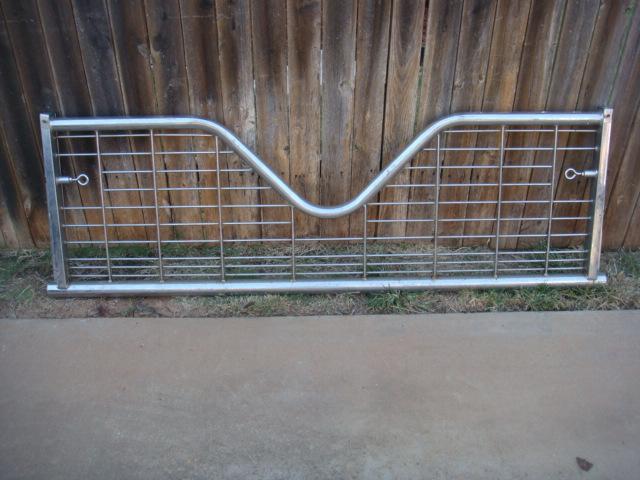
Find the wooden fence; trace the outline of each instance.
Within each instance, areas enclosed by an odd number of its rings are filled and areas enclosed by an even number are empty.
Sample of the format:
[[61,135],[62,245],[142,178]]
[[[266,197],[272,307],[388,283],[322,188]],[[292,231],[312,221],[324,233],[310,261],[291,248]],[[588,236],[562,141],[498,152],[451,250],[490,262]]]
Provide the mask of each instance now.
[[[188,114],[215,119],[229,127],[309,200],[333,205],[358,193],[413,135],[439,116],[462,111],[589,110],[606,106],[615,108],[604,241],[608,248],[640,246],[640,13],[637,0],[272,0],[266,1],[194,0],[0,0],[0,247],[44,246],[49,242],[38,121],[40,111],[65,116]],[[342,234],[349,230],[348,223],[335,222]]]

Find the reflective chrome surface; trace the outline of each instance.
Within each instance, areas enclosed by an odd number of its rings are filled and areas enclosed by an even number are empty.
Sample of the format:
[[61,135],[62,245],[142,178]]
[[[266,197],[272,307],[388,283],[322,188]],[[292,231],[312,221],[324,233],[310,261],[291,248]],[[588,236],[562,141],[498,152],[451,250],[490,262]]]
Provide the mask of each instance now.
[[[414,139],[352,199],[340,205],[317,205],[301,195],[226,128],[210,120],[187,117],[145,117],[57,119],[41,116],[55,283],[47,289],[53,295],[131,295],[285,291],[299,292],[447,288],[484,288],[539,285],[589,285],[607,280],[598,275],[611,111],[587,113],[471,113],[451,115],[433,123]],[[571,172],[573,187],[556,190],[556,180],[567,181],[566,172]],[[336,234],[330,224],[345,218],[347,227]],[[592,186],[592,193],[582,194],[585,187]]]

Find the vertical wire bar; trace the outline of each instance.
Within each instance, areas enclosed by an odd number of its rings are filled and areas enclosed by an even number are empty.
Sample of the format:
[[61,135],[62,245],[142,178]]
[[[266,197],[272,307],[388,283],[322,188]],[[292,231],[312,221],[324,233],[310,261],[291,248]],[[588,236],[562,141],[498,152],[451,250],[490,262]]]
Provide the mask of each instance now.
[[602,241],[602,232],[604,217],[606,194],[606,179],[610,145],[612,118],[613,109],[607,108],[603,110],[603,115],[598,163],[598,175],[593,188],[593,205],[589,251],[588,280],[596,280],[599,273]]
[[217,188],[218,219],[219,231],[220,266],[220,271],[221,281],[225,281],[224,251],[223,221],[222,214],[221,187],[219,153],[219,141],[217,135],[215,138],[216,166]]
[[95,130],[96,152],[98,163],[99,184],[101,205],[101,209],[103,228],[105,252],[107,263],[108,277],[108,281],[112,282],[112,274],[110,254],[109,249],[108,232],[106,215],[104,197],[103,175],[102,158],[100,146],[100,140],[99,131]]
[[66,260],[66,256],[65,245],[60,212],[60,200],[62,196],[61,186],[57,184],[56,179],[60,174],[60,167],[59,160],[55,158],[52,140],[52,133],[50,121],[50,116],[43,113],[40,117],[40,122],[44,164],[44,168],[46,183],[47,210],[48,214],[54,280],[58,288],[64,289],[68,288],[68,268]]
[[368,215],[367,206],[366,203],[363,207],[363,278],[366,279],[367,277],[367,252],[368,222]]
[[494,263],[494,277],[497,278],[498,274],[498,269],[500,233],[501,212],[502,200],[503,167],[504,161],[505,135],[505,126],[501,125],[500,144],[499,172],[498,193],[497,209],[496,222],[495,252]]
[[546,245],[545,264],[544,275],[547,276],[549,269],[549,264],[551,245],[551,236],[555,189],[555,178],[558,141],[558,125],[556,125],[554,131],[554,140],[552,164],[550,187],[550,195],[548,217],[548,224]]
[[441,163],[440,159],[441,151],[441,146],[440,142],[441,136],[439,132],[436,139],[436,172],[434,212],[434,225],[433,240],[434,244],[433,251],[433,267],[432,278],[437,278],[437,260],[438,238],[439,201],[440,191],[440,177]]
[[296,270],[295,249],[295,235],[296,237],[295,228],[295,219],[294,208],[295,207],[291,206],[291,262],[292,280],[296,280]]
[[158,263],[160,280],[164,282],[164,276],[161,241],[159,210],[158,194],[157,181],[157,170],[155,154],[155,149],[154,130],[150,129],[150,147],[152,168],[153,184],[154,201],[156,225],[156,236],[158,255]]
[[[60,204],[63,209],[62,216],[63,224],[69,224],[71,223],[70,219],[70,215],[68,214],[66,209],[64,209],[65,205],[65,196],[63,192],[60,193],[62,193],[60,197]],[[60,140],[56,134],[55,145],[55,151],[58,152],[60,151]],[[76,176],[76,174],[74,171],[73,175]],[[86,222],[84,223],[88,223],[90,222]]]

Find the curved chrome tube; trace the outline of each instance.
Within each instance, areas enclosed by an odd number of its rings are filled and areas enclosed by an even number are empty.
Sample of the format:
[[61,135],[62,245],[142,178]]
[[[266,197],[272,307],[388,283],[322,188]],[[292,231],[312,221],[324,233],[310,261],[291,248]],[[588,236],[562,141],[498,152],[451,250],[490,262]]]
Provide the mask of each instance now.
[[321,206],[308,201],[292,190],[288,184],[229,130],[214,121],[195,117],[121,117],[63,118],[50,120],[51,130],[62,131],[126,130],[147,129],[201,129],[219,137],[237,154],[251,166],[259,175],[294,206],[307,214],[322,218],[337,218],[351,213],[362,206],[385,186],[422,147],[436,135],[446,129],[461,125],[520,125],[524,124],[537,125],[601,125],[605,114],[601,111],[588,113],[550,113],[546,112],[518,113],[470,113],[454,114],[440,119],[430,125],[418,135],[360,193],[347,202],[334,206]]

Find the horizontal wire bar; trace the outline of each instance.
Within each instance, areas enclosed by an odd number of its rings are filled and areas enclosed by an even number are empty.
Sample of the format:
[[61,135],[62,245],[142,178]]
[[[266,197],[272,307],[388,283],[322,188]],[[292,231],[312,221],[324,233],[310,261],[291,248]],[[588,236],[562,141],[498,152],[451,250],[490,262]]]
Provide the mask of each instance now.
[[349,275],[360,276],[362,275],[362,271],[349,271],[327,272],[300,272],[296,271],[296,275],[307,276],[312,276],[325,275],[329,276],[334,275]]
[[249,260],[260,259],[287,259],[292,258],[288,255],[277,255],[255,256],[229,256],[225,255],[225,260],[246,260],[251,259]]
[[[444,165],[440,167],[441,170],[454,169],[470,170],[483,169],[498,169],[501,167],[498,165]],[[503,168],[508,169],[548,169],[552,167],[551,165],[503,165],[502,169]],[[435,170],[438,168],[435,166],[409,166],[404,168],[407,170]]]
[[215,265],[173,265],[163,262],[163,268],[166,273],[167,268],[168,269],[219,269],[221,268],[219,264]]
[[[288,264],[229,264],[225,263],[225,269],[232,268],[290,268],[291,265],[287,263]],[[224,258],[227,260],[227,257]]]
[[401,266],[405,265],[409,266],[414,265],[432,265],[432,260],[427,260],[429,261],[419,262],[367,262],[367,265],[372,267],[377,266]]
[[249,243],[253,242],[257,243],[266,242],[286,242],[288,243],[292,240],[289,238],[251,238],[249,239],[224,239],[222,243]]
[[[156,170],[156,173],[217,173],[217,169],[199,168],[194,169],[160,169]],[[141,170],[106,170],[101,173],[105,174],[154,174],[153,170],[147,170],[143,169]],[[222,169],[221,167],[220,172],[231,172],[235,173],[240,172],[254,172],[254,170],[250,168],[232,168]]]
[[[433,239],[433,236],[368,236],[366,240],[428,240]],[[441,238],[443,237],[438,237]]]
[[423,269],[419,270],[383,270],[377,271],[375,270],[366,272],[369,275],[379,275],[400,274],[417,274],[415,273],[424,274],[431,274],[433,270],[429,269]]
[[[110,257],[110,261],[158,261],[158,257]],[[107,257],[71,257],[67,259],[70,261],[107,261]]]
[[[332,268],[346,266],[361,266],[361,263],[352,263],[348,262],[338,263],[300,263],[296,262],[296,268],[306,268],[325,267]],[[299,257],[296,257],[297,261]],[[296,273],[299,271],[297,269]]]
[[[363,253],[358,253],[356,254],[338,254],[316,255],[312,255],[296,254],[296,259],[307,259],[330,258],[359,258],[363,256]],[[370,253],[368,256],[372,256]]]
[[292,223],[289,221],[234,221],[230,222],[223,222],[223,225],[289,225]]
[[[66,228],[95,228],[105,226],[110,228],[127,227],[149,227],[156,226],[156,223],[109,223],[105,225],[101,224],[63,224],[62,226]],[[218,225],[218,222],[175,222],[171,223],[159,223],[158,225],[161,227],[188,226],[203,226]]]
[[435,221],[432,219],[369,219],[368,218],[367,223],[392,223],[396,222],[413,223],[427,223]]
[[247,276],[251,277],[258,276],[288,276],[291,274],[287,272],[286,273],[282,272],[261,272],[241,273],[225,272],[225,276],[230,277],[238,277]]
[[[443,133],[451,134],[468,133],[496,133],[501,132],[501,129],[479,128],[477,129],[452,129],[443,131]],[[534,128],[515,128],[506,128],[505,133],[551,133],[555,132],[555,129]],[[597,133],[599,130],[591,129],[558,129],[558,132],[565,133]]]
[[[154,133],[154,137],[204,137],[215,138],[214,135],[206,133]],[[150,133],[141,133],[119,134],[100,133],[100,138],[128,138],[130,137],[134,138],[141,137],[150,138]],[[94,139],[95,135],[81,134],[57,134],[55,138],[76,139],[85,138]]]
[[220,277],[221,273],[183,273],[185,274],[179,273],[171,273],[163,272],[163,276],[166,277],[182,278],[199,277],[207,277],[209,278],[214,277],[212,278]]
[[[449,151],[456,152],[454,151],[467,152],[499,152],[501,149],[497,147],[448,147],[444,148],[440,148],[440,151]],[[503,151],[531,151],[535,152],[542,151],[553,151],[554,147],[505,147]],[[594,146],[590,147],[558,147],[557,151],[592,151],[597,149],[597,147]],[[422,151],[436,151],[435,147],[422,148]]]
[[324,241],[362,241],[364,237],[305,237],[296,237],[296,242],[301,241],[305,242]]
[[[434,222],[434,219],[371,219],[366,221],[369,223],[392,223],[396,222],[401,223],[413,223]],[[498,218],[446,218],[444,219],[438,219],[439,222],[461,222],[484,221],[496,221]],[[530,221],[534,220],[543,221],[548,221],[549,217],[510,217],[506,218],[501,218],[500,221],[519,221],[526,220]],[[592,217],[554,217],[550,220],[559,220],[563,221],[570,220],[588,220]]]
[[416,202],[406,201],[399,201],[397,202],[371,202],[366,204],[369,206],[384,206],[391,205],[389,206],[400,205],[434,205],[435,202],[429,201]]
[[[125,151],[123,152],[100,152],[100,157],[129,156],[151,156],[153,152],[139,151]],[[155,155],[202,155],[206,154],[211,155],[215,155],[216,151],[210,151],[207,150],[203,151],[166,151],[154,152]],[[80,153],[56,153],[55,156],[60,158],[77,157],[97,157],[97,152],[82,152]],[[222,150],[217,153],[222,154],[232,154],[236,152],[229,151]],[[101,139],[105,137],[101,135]]]
[[[221,208],[290,208],[289,204],[240,204],[238,205],[222,205]],[[371,202],[366,205],[378,206],[411,205],[433,205],[435,202]],[[439,201],[440,204],[450,205],[497,204],[497,201],[488,200],[486,201]],[[160,208],[167,209],[192,208],[217,208],[217,205],[206,204],[204,205],[164,205]],[[503,200],[502,204],[549,204],[548,200]],[[139,205],[111,206],[105,205],[105,209],[155,209],[154,205]],[[62,211],[101,210],[100,206],[71,206],[60,207]],[[590,199],[562,199],[558,200],[554,200],[553,204],[570,204],[574,203],[581,204],[594,202]]]
[[[439,183],[440,187],[498,187],[499,183]],[[519,187],[546,186],[550,186],[551,184],[547,182],[528,182],[526,183],[502,183],[502,186],[507,187]],[[389,184],[384,188],[427,188],[436,187],[436,184]]]

